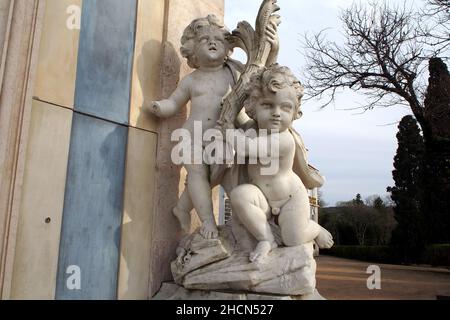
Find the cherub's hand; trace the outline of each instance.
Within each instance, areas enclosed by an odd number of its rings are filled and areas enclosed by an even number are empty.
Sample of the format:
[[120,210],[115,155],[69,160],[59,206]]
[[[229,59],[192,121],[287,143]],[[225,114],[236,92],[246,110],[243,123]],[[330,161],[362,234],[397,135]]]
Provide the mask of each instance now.
[[281,23],[279,15],[272,15],[269,20],[269,23],[266,28],[266,35],[273,48],[278,48],[279,46],[279,39],[277,29],[280,23]]
[[148,106],[148,111],[155,115],[159,117],[161,117],[161,105],[159,101],[152,101],[150,104],[149,108]]
[[278,33],[277,29],[281,22],[280,17],[279,15],[272,15],[270,18],[269,23],[266,28],[266,34],[268,42],[271,44],[271,51],[267,64],[269,66],[274,63],[275,63],[277,59],[280,46]]

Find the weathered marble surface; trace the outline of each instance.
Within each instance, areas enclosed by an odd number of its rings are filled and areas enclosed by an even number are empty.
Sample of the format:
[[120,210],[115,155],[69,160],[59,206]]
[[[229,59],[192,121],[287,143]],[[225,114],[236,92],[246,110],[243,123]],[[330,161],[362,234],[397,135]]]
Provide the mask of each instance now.
[[[294,247],[280,247],[272,251],[264,262],[260,264],[249,261],[249,253],[254,246],[255,240],[245,233],[241,226],[236,223],[233,226],[229,225],[221,228],[219,238],[206,240],[197,232],[183,239],[177,252],[178,256],[171,266],[175,282],[186,289],[214,291],[221,290],[265,294],[294,296],[314,294],[316,282],[315,278],[316,264],[313,257],[313,244],[309,243],[305,245]],[[273,225],[274,234],[279,231]],[[239,243],[234,239],[239,238]]]
[[152,300],[294,300],[289,296],[263,295],[244,293],[234,293],[214,291],[194,290],[188,290],[174,283],[164,283],[161,289],[157,295]]
[[[212,212],[210,187],[218,182],[209,177],[210,171],[207,162],[199,165],[183,158],[182,162],[188,173],[187,187],[173,212],[186,232],[190,231],[191,221],[190,211],[194,208],[202,223],[201,228],[181,241],[177,250],[177,259],[170,264],[175,283],[184,289],[174,289],[170,296],[195,295],[195,290],[202,290],[206,296],[211,292],[231,292],[238,295],[251,293],[299,297],[306,299],[324,299],[317,293],[315,279],[316,265],[313,255],[313,242],[321,248],[330,248],[333,244],[332,235],[310,218],[310,207],[307,189],[320,187],[325,179],[308,165],[306,148],[300,137],[293,129],[293,121],[301,116],[301,100],[304,93],[300,82],[288,68],[274,64],[279,47],[277,32],[280,16],[273,14],[279,9],[275,0],[263,0],[254,30],[247,22],[240,23],[232,35],[249,56],[246,70],[227,60],[228,48],[239,46],[230,42],[230,36],[216,17],[211,15],[192,21],[183,34],[181,51],[191,67],[197,69],[182,80],[169,98],[153,102],[146,108],[158,117],[174,116],[187,102],[191,100],[191,114],[182,129],[191,137],[189,144],[194,151],[195,132],[193,122],[202,122],[202,130],[220,127],[220,132],[242,158],[257,159],[256,163],[246,167],[238,167],[238,162],[231,169],[242,169],[244,174],[231,185],[221,183],[229,196],[233,212],[233,218],[230,224],[218,229]],[[253,143],[259,146],[267,146],[269,134],[276,151],[271,149],[270,155],[249,147]],[[248,136],[233,127],[254,128],[259,133],[255,136]],[[268,159],[279,167],[268,173],[263,162]],[[223,166],[220,177],[233,172],[229,167]],[[230,71],[241,74],[239,80],[229,78]],[[227,129],[232,130],[233,138],[223,134]],[[240,110],[245,110],[244,119],[240,119]],[[202,141],[204,146],[209,141]]]

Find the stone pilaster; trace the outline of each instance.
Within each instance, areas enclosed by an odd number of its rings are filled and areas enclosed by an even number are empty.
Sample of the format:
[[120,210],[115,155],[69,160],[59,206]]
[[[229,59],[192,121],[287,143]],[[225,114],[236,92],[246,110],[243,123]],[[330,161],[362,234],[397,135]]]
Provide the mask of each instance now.
[[0,0],[0,130],[0,298],[9,299],[10,291],[18,216],[22,185],[29,124],[30,120],[33,84],[45,3],[45,0]]
[[[163,282],[171,280],[170,263],[175,257],[175,250],[181,237],[180,228],[171,211],[178,199],[178,195],[174,190],[174,186],[179,185],[180,192],[184,187],[184,170],[180,172],[180,168],[173,164],[170,157],[173,144],[170,140],[170,136],[173,130],[181,127],[186,119],[188,107],[186,111],[179,113],[176,117],[160,122],[158,134],[157,181],[155,211],[153,234],[151,273],[150,284],[150,296],[156,293]],[[180,53],[180,39],[185,28],[193,19],[205,16],[212,13],[219,17],[224,17],[224,0],[198,0],[194,1],[174,0],[166,0],[165,25],[161,74],[162,87],[161,98],[167,98],[175,89],[180,79],[192,71]]]

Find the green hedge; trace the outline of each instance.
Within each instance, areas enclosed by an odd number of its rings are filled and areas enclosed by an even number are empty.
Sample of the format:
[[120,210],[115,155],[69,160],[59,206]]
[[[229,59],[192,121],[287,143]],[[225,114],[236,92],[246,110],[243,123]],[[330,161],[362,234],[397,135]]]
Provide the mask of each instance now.
[[371,262],[390,263],[397,263],[398,261],[395,255],[394,248],[387,246],[335,246],[328,250],[321,250],[320,253],[322,254],[335,256],[344,258],[353,259]]
[[[321,254],[330,255],[344,258],[360,260],[369,262],[388,263],[396,263],[394,264],[402,263],[401,258],[395,248],[390,246],[335,246],[331,249],[327,250],[320,250]],[[422,254],[419,263],[437,266],[450,266],[450,244],[441,244],[437,245],[431,245],[426,248]]]
[[423,255],[423,263],[429,264],[437,266],[450,266],[450,244],[435,244],[437,245],[432,245],[427,247]]

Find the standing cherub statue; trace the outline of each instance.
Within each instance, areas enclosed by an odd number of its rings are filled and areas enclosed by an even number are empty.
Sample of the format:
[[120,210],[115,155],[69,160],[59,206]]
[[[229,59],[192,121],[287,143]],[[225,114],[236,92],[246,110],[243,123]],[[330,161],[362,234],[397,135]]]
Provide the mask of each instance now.
[[[191,108],[189,117],[183,126],[191,135],[192,150],[199,148],[204,149],[206,145],[194,137],[194,122],[201,122],[203,133],[207,130],[216,127],[220,116],[222,100],[235,84],[237,63],[234,59],[230,64],[231,44],[227,41],[230,34],[213,14],[206,17],[197,19],[191,22],[184,32],[181,42],[181,53],[187,59],[189,66],[195,69],[192,73],[183,78],[171,96],[165,100],[151,102],[150,111],[157,116],[165,118],[175,115],[187,102],[191,100]],[[173,209],[173,213],[178,219],[183,229],[187,232],[190,228],[190,212],[193,205],[202,223],[200,233],[205,239],[217,238],[218,230],[213,211],[212,196],[210,176],[210,166],[204,163],[183,163],[187,173],[187,188],[181,196],[177,206]],[[269,41],[276,41],[276,24],[272,23],[266,30]],[[241,120],[245,122],[249,119],[244,115]],[[194,159],[194,153],[190,159]]]

